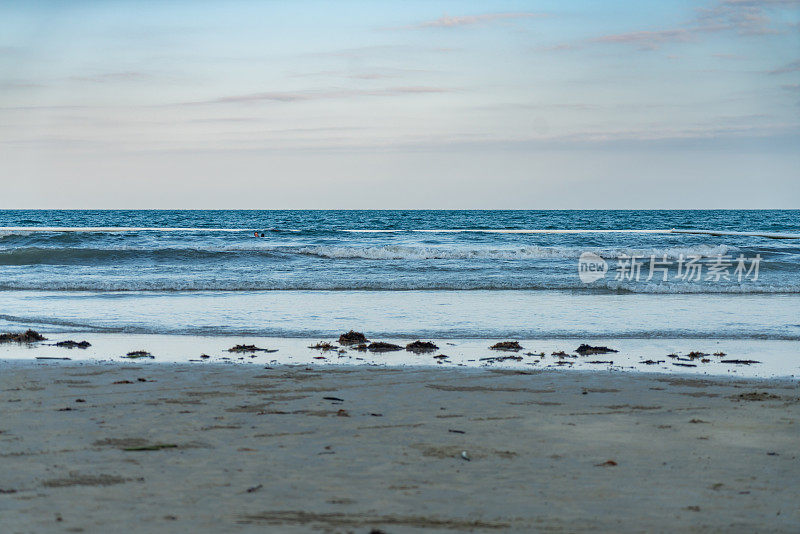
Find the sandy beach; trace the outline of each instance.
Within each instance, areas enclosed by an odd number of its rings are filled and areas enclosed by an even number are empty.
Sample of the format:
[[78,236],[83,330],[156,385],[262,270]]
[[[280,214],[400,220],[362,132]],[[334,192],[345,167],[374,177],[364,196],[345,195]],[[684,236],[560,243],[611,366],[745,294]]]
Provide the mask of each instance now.
[[4,532],[285,532],[546,531],[795,531],[800,521],[800,425],[800,390],[796,381],[608,372],[407,367],[114,363],[6,360],[0,363],[0,519]]
[[158,1],[0,2],[0,534],[287,534],[520,533],[800,533],[800,55],[800,0],[716,0],[649,2],[462,2]]

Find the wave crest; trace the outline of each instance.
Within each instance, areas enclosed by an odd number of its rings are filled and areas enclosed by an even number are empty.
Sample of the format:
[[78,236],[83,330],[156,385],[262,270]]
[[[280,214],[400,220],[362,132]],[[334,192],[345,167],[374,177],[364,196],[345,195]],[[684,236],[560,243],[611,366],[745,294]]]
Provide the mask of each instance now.
[[636,256],[675,259],[695,255],[703,257],[713,257],[731,254],[740,250],[735,247],[724,245],[702,245],[686,247],[640,249],[632,248],[550,247],[536,246],[528,246],[516,248],[493,249],[489,248],[469,249],[426,247],[393,245],[370,247],[334,246],[316,246],[300,248],[297,253],[333,259],[407,260],[457,259],[461,260],[478,259],[516,260],[535,259],[578,259],[583,252],[592,252],[606,259],[612,259],[624,256]]

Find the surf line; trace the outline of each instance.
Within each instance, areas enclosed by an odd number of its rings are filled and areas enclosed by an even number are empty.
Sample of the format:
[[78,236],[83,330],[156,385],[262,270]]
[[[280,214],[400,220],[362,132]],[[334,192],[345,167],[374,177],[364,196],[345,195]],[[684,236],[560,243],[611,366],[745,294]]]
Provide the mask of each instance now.
[[800,239],[800,234],[775,233],[763,232],[747,232],[727,231],[705,230],[694,230],[676,229],[672,228],[669,233],[690,234],[717,236],[733,236],[756,237],[762,237],[774,239]]

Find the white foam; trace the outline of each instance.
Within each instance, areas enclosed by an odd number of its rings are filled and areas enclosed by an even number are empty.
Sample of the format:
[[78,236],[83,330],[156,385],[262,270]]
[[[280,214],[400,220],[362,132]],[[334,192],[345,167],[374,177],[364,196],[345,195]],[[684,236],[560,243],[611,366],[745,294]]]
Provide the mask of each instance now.
[[584,252],[592,252],[604,258],[617,258],[623,256],[655,257],[660,258],[666,256],[673,259],[690,256],[713,257],[729,254],[739,249],[725,245],[710,246],[706,245],[683,247],[641,249],[627,248],[617,248],[553,247],[530,246],[502,249],[468,249],[389,245],[370,247],[332,246],[314,246],[297,249],[297,253],[334,259],[413,260],[448,259],[485,259],[508,260],[533,259],[565,259],[578,258]]
[[667,234],[671,232],[669,229],[416,229],[410,230],[388,229],[344,229],[343,232],[362,233],[395,233],[399,232],[434,233],[486,233],[509,234],[580,234],[603,233],[659,234],[660,233]]
[[206,231],[211,232],[252,232],[255,230],[249,229],[243,229],[188,227],[61,227],[57,226],[41,227],[10,226],[0,227],[0,232],[65,232],[88,233],[125,232],[148,231],[178,232]]
[[[479,233],[502,234],[668,234],[672,233],[723,236],[763,237],[777,239],[800,239],[800,234],[763,232],[744,232],[717,230],[671,229],[413,229],[409,230],[399,229],[336,229],[332,230],[353,233],[397,233],[401,232],[424,233]],[[96,226],[76,227],[54,226],[5,226],[0,228],[0,233],[19,232],[65,232],[88,233],[127,232],[149,231],[154,232],[254,232],[256,228],[216,228],[194,227],[150,227]],[[258,232],[302,232],[297,229],[287,229],[269,228]]]
[[756,237],[763,237],[775,239],[800,239],[800,234],[781,233],[759,232],[718,231],[716,230],[695,230],[671,229],[670,233],[691,234],[717,236],[733,236]]

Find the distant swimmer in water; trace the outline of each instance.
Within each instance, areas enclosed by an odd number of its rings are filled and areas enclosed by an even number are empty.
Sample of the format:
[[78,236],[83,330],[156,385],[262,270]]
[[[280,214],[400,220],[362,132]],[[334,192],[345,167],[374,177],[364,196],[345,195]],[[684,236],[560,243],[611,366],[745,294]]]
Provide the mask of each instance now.
[[254,237],[259,237],[259,234],[256,230],[254,233]]
[[262,232],[260,237],[265,237],[265,234],[263,233]]

